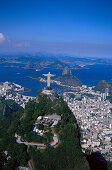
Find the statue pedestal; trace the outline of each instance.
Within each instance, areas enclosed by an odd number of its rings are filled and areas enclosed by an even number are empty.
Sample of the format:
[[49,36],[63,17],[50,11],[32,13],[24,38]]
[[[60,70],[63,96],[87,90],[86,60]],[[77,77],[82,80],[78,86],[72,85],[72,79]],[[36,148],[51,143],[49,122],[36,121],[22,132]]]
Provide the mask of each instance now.
[[43,90],[42,93],[46,95],[52,95],[54,92],[54,90],[50,89],[52,90],[48,90],[47,88]]

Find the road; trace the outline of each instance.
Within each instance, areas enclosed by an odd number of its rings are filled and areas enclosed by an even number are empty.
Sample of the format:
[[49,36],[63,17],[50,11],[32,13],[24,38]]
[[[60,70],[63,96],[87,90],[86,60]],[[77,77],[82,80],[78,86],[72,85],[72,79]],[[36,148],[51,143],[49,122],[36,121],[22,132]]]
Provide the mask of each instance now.
[[[31,143],[24,141],[21,140],[21,136],[20,136],[15,133],[16,141],[16,142],[20,144],[24,144],[28,146],[28,145],[33,146],[46,147],[46,145],[41,143],[40,144],[38,143]],[[53,138],[53,142],[49,145],[54,146],[59,142],[59,141],[56,134],[55,134]]]

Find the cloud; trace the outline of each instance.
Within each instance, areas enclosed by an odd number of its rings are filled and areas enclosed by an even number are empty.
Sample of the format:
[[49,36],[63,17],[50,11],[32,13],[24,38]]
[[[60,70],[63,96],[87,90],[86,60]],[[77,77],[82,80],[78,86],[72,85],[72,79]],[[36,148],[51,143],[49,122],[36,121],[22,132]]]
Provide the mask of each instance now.
[[6,39],[3,33],[0,33],[0,43],[4,42]]

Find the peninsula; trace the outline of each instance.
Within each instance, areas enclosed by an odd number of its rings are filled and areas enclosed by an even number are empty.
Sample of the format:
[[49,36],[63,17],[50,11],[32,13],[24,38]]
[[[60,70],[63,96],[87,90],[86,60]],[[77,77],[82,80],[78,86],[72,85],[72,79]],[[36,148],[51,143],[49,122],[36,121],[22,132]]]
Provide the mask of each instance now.
[[63,69],[62,75],[55,78],[56,81],[60,81],[61,83],[61,84],[75,87],[77,86],[81,86],[82,84],[80,80],[76,77],[72,75],[71,69],[67,66]]

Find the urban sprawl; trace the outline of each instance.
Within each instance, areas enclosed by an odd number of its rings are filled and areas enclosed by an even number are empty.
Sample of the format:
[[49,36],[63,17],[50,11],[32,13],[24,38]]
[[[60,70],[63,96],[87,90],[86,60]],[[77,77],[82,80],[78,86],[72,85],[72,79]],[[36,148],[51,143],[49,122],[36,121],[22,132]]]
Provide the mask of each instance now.
[[28,99],[32,99],[36,97],[27,96],[20,94],[24,92],[25,92],[25,88],[20,85],[16,84],[17,83],[3,82],[5,83],[1,83],[0,86],[0,95],[1,97],[5,97],[5,100],[9,100],[11,99],[13,100],[22,107],[24,108],[26,103],[30,100]]
[[84,85],[81,87],[76,88],[75,92],[64,92],[63,97],[64,95],[64,100],[67,102],[69,107],[73,113],[77,120],[78,124],[81,129],[81,144],[83,152],[87,151],[94,152],[99,151],[104,156],[106,160],[112,161],[112,114],[111,112],[112,104],[106,99],[109,94],[109,92],[108,88],[106,88],[105,93],[100,93],[99,91],[95,92],[93,89],[95,88],[93,87],[88,87]]

